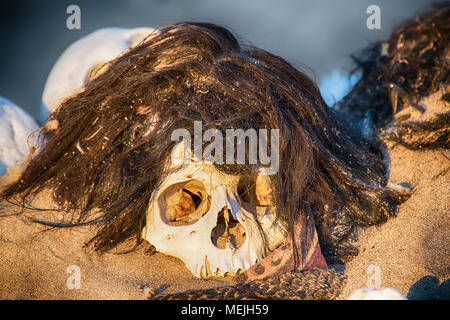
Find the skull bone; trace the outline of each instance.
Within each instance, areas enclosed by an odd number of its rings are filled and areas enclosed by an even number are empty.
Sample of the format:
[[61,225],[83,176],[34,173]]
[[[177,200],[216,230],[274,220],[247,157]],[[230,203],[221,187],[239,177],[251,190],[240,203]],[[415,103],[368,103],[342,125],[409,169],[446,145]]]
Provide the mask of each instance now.
[[183,155],[183,147],[180,142],[173,150],[169,166],[177,169],[171,171],[152,195],[148,208],[145,227],[142,234],[144,239],[151,243],[158,251],[181,259],[194,276],[204,278],[218,276],[232,276],[247,269],[262,259],[270,251],[279,246],[286,237],[286,229],[282,223],[275,219],[275,207],[270,205],[272,191],[268,177],[259,175],[254,180],[253,190],[257,193],[253,197],[259,201],[258,205],[249,205],[242,196],[242,184],[249,180],[239,176],[226,174],[217,169],[212,163],[205,161],[191,162],[180,165],[180,155]]

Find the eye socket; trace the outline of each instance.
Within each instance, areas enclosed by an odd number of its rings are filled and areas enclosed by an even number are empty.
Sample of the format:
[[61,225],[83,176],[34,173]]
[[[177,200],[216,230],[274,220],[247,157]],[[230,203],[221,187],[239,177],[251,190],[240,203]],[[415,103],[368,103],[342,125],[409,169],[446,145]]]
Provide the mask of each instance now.
[[252,174],[250,175],[242,175],[239,180],[237,190],[239,198],[244,205],[257,206],[272,206],[272,192],[271,183],[269,178],[261,176],[257,174]]
[[163,192],[159,198],[159,204],[162,209],[162,218],[168,225],[189,225],[194,223],[197,221],[207,213],[210,207],[210,197],[207,193],[203,183],[197,180],[192,180],[190,181],[184,182],[172,185],[165,190]]
[[242,202],[255,205],[257,204],[256,190],[256,177],[252,177],[251,175],[244,175],[240,177],[237,189],[238,194],[239,198]]

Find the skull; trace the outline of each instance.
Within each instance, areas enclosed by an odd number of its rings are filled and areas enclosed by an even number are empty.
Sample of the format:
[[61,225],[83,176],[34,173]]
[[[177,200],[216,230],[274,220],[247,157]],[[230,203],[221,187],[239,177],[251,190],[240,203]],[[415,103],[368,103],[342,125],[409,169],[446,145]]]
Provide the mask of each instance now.
[[[170,173],[153,193],[148,208],[143,237],[159,251],[180,258],[193,275],[203,278],[235,275],[247,269],[262,259],[267,253],[267,248],[270,252],[280,245],[287,235],[285,226],[275,218],[275,207],[270,205],[272,193],[269,177],[255,174],[244,176],[238,176],[226,174],[217,169],[212,163],[204,161],[186,163]],[[172,154],[170,166],[174,168],[178,164],[176,155],[184,154],[179,143]]]

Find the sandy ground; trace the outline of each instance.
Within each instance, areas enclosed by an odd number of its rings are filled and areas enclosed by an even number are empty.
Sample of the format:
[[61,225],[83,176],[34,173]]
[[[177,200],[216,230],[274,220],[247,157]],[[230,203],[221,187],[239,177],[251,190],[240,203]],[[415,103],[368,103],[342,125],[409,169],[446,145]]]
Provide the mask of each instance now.
[[[180,260],[160,253],[149,254],[150,245],[146,244],[129,254],[107,254],[100,256],[83,248],[83,243],[93,235],[94,227],[81,227],[69,229],[55,229],[44,232],[47,228],[29,221],[26,214],[18,216],[0,218],[0,299],[140,299],[144,297],[144,287],[148,285],[154,288],[166,288],[166,294],[195,288],[206,288],[226,284],[218,280],[203,280],[193,277]],[[365,230],[359,237],[360,254],[344,267],[348,278],[340,298],[345,299],[357,288],[376,286],[396,288],[409,298],[449,298],[450,255],[449,182],[450,153],[445,151],[412,151],[397,145],[390,145],[391,168],[390,181],[397,183],[405,181],[414,186],[415,192],[408,201],[401,205],[398,215],[383,225]],[[69,267],[74,265],[80,267],[80,289],[69,289],[67,283],[73,275],[67,273]],[[52,203],[48,195],[43,194],[34,202],[37,207],[52,208]],[[14,211],[7,207],[3,214]]]
[[[221,285],[225,282],[214,280],[203,280],[193,277],[189,271],[179,259],[159,253],[150,254],[152,247],[148,244],[141,245],[136,251],[126,254],[109,254],[99,255],[83,248],[83,244],[95,234],[95,227],[80,227],[68,229],[52,229],[30,222],[28,218],[29,214],[25,214],[19,217],[13,216],[0,219],[0,299],[140,299],[144,297],[144,287],[148,285],[154,288],[164,288],[168,293],[182,291],[193,288],[204,288]],[[36,207],[51,208],[51,201],[49,195],[43,194],[36,202]],[[80,282],[80,289],[72,287],[77,282],[71,282],[74,275],[72,266],[79,266]]]
[[[395,288],[411,299],[425,298],[450,297],[450,288],[448,280],[450,276],[450,229],[449,208],[450,200],[449,185],[449,153],[437,151],[412,151],[397,145],[390,148],[391,164],[391,174],[390,181],[399,183],[406,181],[414,186],[415,191],[409,200],[401,205],[397,217],[389,220],[386,224],[365,230],[359,238],[360,254],[346,265],[346,274],[348,279],[340,298],[346,298],[357,288],[378,286]],[[378,284],[376,278],[376,273],[380,274]]]

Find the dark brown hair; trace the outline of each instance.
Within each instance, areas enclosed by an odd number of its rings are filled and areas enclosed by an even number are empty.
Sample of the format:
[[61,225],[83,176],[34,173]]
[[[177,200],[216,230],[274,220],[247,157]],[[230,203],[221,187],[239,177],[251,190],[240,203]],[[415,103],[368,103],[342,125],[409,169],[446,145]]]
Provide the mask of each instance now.
[[[164,165],[174,144],[170,137],[173,129],[186,128],[193,131],[193,120],[202,121],[207,128],[280,129],[280,166],[278,174],[272,177],[276,192],[275,197],[279,217],[291,227],[299,214],[314,217],[318,229],[322,249],[329,261],[354,255],[358,250],[350,243],[357,227],[379,224],[395,214],[397,204],[404,200],[400,194],[386,187],[387,171],[379,154],[370,149],[370,145],[349,131],[339,115],[328,108],[314,82],[283,59],[258,48],[240,45],[230,32],[219,26],[207,23],[183,23],[158,28],[137,46],[107,64],[103,73],[93,76],[83,91],[65,100],[47,121],[57,121],[58,129],[42,132],[45,143],[39,152],[31,161],[18,182],[8,187],[2,196],[11,200],[16,196],[28,199],[46,187],[53,190],[54,199],[61,208],[77,215],[77,221],[57,226],[70,226],[89,223],[100,223],[98,234],[88,243],[100,252],[108,251],[130,238],[140,241],[150,196],[166,174]],[[218,166],[218,169],[234,174],[240,174],[234,166]],[[101,208],[102,214],[92,219],[91,210]]]
[[384,139],[394,141],[412,149],[435,148],[450,148],[450,112],[444,109],[439,116],[423,121],[413,121],[417,119],[408,119],[399,122],[393,121],[393,115],[408,106],[414,107],[421,112],[425,111],[424,106],[419,105],[420,99],[428,96],[442,89],[442,99],[448,106],[450,102],[450,65],[449,61],[450,49],[450,4],[446,2],[436,6],[442,8],[428,12],[419,17],[403,22],[393,33],[388,41],[383,43],[376,43],[363,50],[360,55],[353,57],[357,66],[353,72],[361,72],[362,76],[358,83],[354,86],[350,93],[339,102],[337,107],[344,113],[351,114],[362,121],[373,123],[376,127],[384,129],[383,135]]

